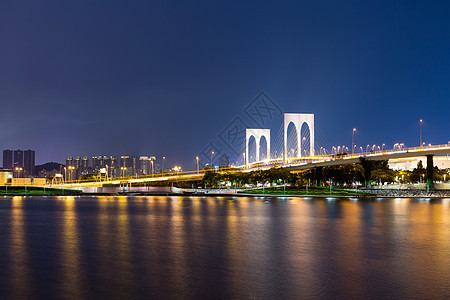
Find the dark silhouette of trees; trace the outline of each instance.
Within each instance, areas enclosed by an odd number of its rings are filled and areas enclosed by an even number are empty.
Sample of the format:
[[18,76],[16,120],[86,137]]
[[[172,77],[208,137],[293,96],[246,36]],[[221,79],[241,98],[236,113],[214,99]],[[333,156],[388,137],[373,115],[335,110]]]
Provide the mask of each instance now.
[[417,165],[417,167],[413,169],[413,170],[409,175],[409,182],[420,182],[422,177],[422,179],[425,183],[426,177],[426,170],[427,169],[423,168],[423,164],[421,160],[420,160]]
[[395,181],[395,177],[398,176],[398,172],[395,171],[389,168],[388,164],[388,160],[384,160],[382,161],[374,161],[372,166],[371,179],[377,182],[377,183],[381,182],[382,183],[389,182],[387,183],[393,182]]
[[257,170],[250,172],[238,172],[220,171],[216,172],[210,171],[206,171],[205,175],[202,182],[203,185],[212,186],[218,186],[220,182],[231,182],[233,186],[241,186],[244,184],[255,184],[260,183],[264,184],[269,183],[295,183],[296,179],[295,175],[290,173],[288,170],[280,168],[272,168],[268,170]]
[[[364,169],[363,164],[352,164],[336,166],[315,168],[296,172],[290,172],[283,168],[272,168],[268,170],[256,170],[249,172],[233,172],[229,169],[223,168],[218,171],[207,170],[203,179],[202,184],[211,187],[223,186],[222,182],[231,182],[232,186],[240,187],[246,184],[277,184],[288,183],[300,187],[318,185],[316,186],[327,185],[331,180],[333,185],[342,186],[351,186],[355,184],[393,183],[398,179],[405,183],[409,182],[411,183],[420,182],[422,177],[426,183],[426,170],[420,160],[418,166],[412,171],[396,171],[389,168],[387,159],[382,161],[370,161],[370,164],[365,165],[370,168],[370,182],[366,177],[367,170]],[[441,170],[434,166],[434,175],[435,181],[442,181],[445,170]]]

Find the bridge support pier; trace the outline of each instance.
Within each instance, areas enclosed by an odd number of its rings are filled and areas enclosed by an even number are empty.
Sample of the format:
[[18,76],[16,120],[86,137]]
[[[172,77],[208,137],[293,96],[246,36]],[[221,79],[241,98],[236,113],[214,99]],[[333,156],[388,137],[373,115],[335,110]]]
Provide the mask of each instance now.
[[426,155],[427,159],[427,188],[429,189],[433,189],[434,187],[433,168],[434,170],[433,161],[433,155]]

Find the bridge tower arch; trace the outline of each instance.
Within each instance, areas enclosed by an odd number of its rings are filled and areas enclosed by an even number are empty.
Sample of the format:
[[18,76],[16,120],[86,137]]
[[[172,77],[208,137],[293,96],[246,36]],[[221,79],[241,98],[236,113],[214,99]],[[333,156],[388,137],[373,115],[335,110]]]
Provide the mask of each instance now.
[[267,145],[267,158],[270,159],[270,129],[248,129],[247,127],[246,131],[245,148],[245,164],[248,165],[249,161],[249,141],[252,136],[255,138],[256,144],[256,161],[260,161],[260,154],[261,138],[264,137],[266,141]]
[[303,123],[306,123],[309,129],[310,133],[310,156],[314,156],[314,114],[290,113],[285,113],[284,116],[284,160],[287,161],[287,134],[289,123],[293,123],[297,133],[297,156],[299,159],[302,155],[301,142],[301,130]]

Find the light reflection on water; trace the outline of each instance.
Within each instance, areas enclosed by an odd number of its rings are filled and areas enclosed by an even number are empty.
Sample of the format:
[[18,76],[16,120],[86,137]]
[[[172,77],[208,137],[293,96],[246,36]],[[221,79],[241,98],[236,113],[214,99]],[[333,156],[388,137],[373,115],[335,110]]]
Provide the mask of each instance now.
[[10,260],[10,284],[12,288],[8,298],[21,299],[30,297],[30,293],[27,289],[29,282],[29,273],[28,258],[24,225],[24,214],[23,205],[24,197],[20,196],[12,197],[10,211],[11,215],[10,226],[9,256]]
[[417,298],[450,298],[450,203],[449,198],[424,200],[403,198],[360,200],[286,198],[200,197],[122,197],[83,197],[3,198],[0,204],[0,229],[5,241],[0,247],[0,259],[6,271],[0,271],[0,296],[13,299],[58,297],[67,298],[265,298]]

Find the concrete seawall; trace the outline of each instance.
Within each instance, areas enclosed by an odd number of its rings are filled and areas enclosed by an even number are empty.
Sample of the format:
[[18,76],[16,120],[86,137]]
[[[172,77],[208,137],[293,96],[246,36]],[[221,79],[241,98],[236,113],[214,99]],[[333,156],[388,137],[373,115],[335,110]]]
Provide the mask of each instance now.
[[427,191],[426,189],[359,189],[357,190],[375,194],[379,196],[386,197],[450,197],[450,190],[438,190],[436,189]]

